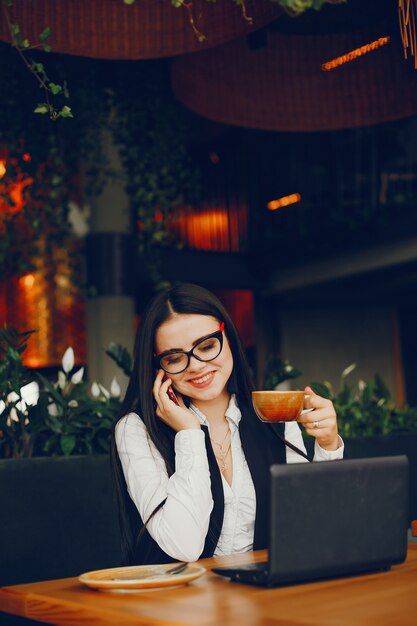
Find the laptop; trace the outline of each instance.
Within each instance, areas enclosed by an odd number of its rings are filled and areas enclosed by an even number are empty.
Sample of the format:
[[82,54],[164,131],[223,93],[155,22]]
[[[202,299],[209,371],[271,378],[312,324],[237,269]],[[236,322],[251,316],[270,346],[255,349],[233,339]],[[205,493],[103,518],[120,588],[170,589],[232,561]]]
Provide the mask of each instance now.
[[212,569],[215,573],[230,578],[234,581],[272,587],[276,586],[389,569],[393,565],[405,561],[407,550],[407,537],[409,513],[409,479],[408,460],[406,456],[384,457],[343,460],[271,466],[271,492],[269,561],[245,566]]

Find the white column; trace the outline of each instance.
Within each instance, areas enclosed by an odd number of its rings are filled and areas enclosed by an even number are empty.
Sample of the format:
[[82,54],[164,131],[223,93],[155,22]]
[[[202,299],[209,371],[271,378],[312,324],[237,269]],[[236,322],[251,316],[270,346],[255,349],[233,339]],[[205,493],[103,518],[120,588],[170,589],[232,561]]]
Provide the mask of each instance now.
[[[87,264],[90,268],[89,275],[93,274],[98,280],[99,287],[97,294],[88,298],[86,310],[88,372],[90,380],[96,380],[108,388],[115,375],[124,393],[127,383],[127,378],[105,352],[110,342],[120,343],[132,353],[134,338],[134,299],[122,282],[128,282],[126,274],[131,268],[126,267],[118,244],[124,246],[131,234],[132,222],[128,197],[124,189],[123,181],[111,178],[107,183],[100,195],[88,197],[88,201],[91,208],[91,227],[89,239]],[[103,148],[113,170],[123,171],[117,148],[113,143],[111,134],[107,129],[103,134]],[[95,254],[97,249],[101,250],[101,254]],[[108,248],[105,241],[109,241]],[[111,245],[116,240],[116,245]]]

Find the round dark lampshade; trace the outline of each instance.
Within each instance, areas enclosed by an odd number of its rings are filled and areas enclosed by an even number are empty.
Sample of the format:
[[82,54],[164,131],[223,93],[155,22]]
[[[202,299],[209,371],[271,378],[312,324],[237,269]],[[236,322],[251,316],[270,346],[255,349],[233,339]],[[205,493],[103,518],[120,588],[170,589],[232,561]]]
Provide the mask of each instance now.
[[[268,30],[266,47],[254,49],[247,45],[247,39],[237,40],[220,47],[176,59],[173,66],[173,88],[177,98],[190,109],[203,116],[219,122],[251,128],[281,131],[320,131],[364,126],[408,117],[417,114],[417,74],[405,60],[398,30],[398,23],[383,23],[369,25],[351,32],[301,36]],[[389,43],[330,71],[322,71],[322,64],[383,37],[390,37]]]
[[[243,17],[241,7],[231,0],[223,0],[213,3],[206,0],[193,0],[192,9],[196,24],[207,40],[200,42],[193,31],[186,7],[174,8],[169,0],[139,0],[130,6],[120,0],[43,0],[40,2],[16,2],[9,8],[11,20],[18,23],[24,36],[33,44],[39,42],[39,35],[48,25],[51,29],[49,42],[55,52],[105,59],[141,59],[171,56],[212,47],[250,33],[275,19],[284,11],[270,0],[246,0],[247,14],[253,18],[252,27]],[[7,42],[12,41],[4,16],[0,20],[0,39]]]

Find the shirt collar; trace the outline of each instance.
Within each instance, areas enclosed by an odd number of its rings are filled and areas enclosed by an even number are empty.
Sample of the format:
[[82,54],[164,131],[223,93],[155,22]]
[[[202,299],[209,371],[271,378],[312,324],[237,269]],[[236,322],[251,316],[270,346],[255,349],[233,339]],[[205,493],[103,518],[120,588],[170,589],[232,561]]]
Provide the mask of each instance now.
[[[241,419],[241,412],[238,406],[235,394],[232,394],[230,400],[229,405],[226,411],[225,415],[228,421],[233,423],[237,427]],[[207,419],[205,415],[195,406],[191,403],[189,408],[195,413],[199,420],[201,425],[209,426],[209,424]]]

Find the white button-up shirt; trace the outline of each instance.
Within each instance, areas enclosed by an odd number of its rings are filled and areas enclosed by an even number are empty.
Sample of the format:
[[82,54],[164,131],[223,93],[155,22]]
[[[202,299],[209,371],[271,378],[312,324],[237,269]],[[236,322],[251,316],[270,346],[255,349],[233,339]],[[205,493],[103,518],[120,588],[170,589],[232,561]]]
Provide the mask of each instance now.
[[[179,431],[175,437],[175,473],[168,478],[164,460],[149,437],[144,424],[138,415],[130,413],[119,421],[116,428],[116,442],[129,493],[139,512],[142,520],[146,521],[160,502],[166,498],[165,504],[149,521],[146,528],[162,550],[175,559],[187,562],[197,560],[203,551],[213,505],[208,462],[203,430],[191,429]],[[233,462],[233,477],[231,486],[222,476],[224,495],[224,517],[222,529],[214,556],[250,551],[253,547],[256,509],[256,495],[251,475],[242,448],[239,432],[241,413],[233,395],[225,415],[231,431],[231,447]],[[297,422],[288,422],[285,426],[285,439],[305,452],[302,434]],[[343,442],[339,437],[339,448],[335,451],[326,451],[315,442],[314,461],[342,459],[344,449]],[[286,463],[307,462],[308,461],[286,446]],[[196,414],[201,424],[209,427],[208,419],[192,404],[189,408]]]

